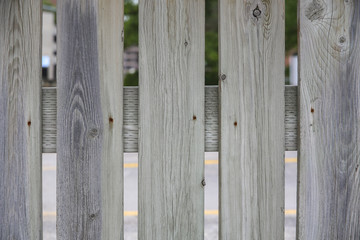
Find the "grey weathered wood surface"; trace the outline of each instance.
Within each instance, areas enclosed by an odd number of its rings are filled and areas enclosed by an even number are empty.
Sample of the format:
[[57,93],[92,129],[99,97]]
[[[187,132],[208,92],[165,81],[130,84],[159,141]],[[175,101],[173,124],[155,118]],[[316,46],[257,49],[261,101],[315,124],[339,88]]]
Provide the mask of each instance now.
[[297,239],[360,239],[360,191],[359,174],[360,154],[359,150],[360,88],[360,10],[360,1],[326,0],[322,1],[300,0],[300,22],[299,36],[300,44],[299,52],[300,60],[300,84],[299,88],[300,106],[300,137],[299,160],[298,209],[298,226]]
[[[123,127],[123,140],[124,152],[138,152],[138,114],[139,109],[138,104],[139,100],[138,91],[138,87],[124,87],[123,92],[123,106],[124,110]],[[218,86],[205,86],[205,152],[218,152]],[[56,153],[56,88],[52,87],[44,87],[42,104],[43,108],[43,153]],[[297,151],[297,86],[285,86],[285,147],[286,151]]]
[[57,239],[123,239],[123,167],[122,134],[122,57],[123,1],[115,0],[94,0],[82,1],[64,0],[58,2],[58,78],[57,147],[58,151],[57,172]]
[[219,4],[220,22],[219,26],[220,72],[220,148],[219,155],[220,159],[219,192],[220,197],[219,216],[220,227],[219,231],[220,239],[270,239],[279,240],[284,238],[284,110],[284,0],[264,1],[221,0]]
[[42,206],[41,183],[41,64],[41,1],[37,0],[22,1],[18,0],[1,0],[0,5],[0,239],[27,239],[31,240],[42,239]]
[[168,1],[164,0],[139,1],[139,36],[140,50],[139,111],[139,239],[204,239],[204,188],[202,184],[204,176],[204,84],[205,18],[205,0]]

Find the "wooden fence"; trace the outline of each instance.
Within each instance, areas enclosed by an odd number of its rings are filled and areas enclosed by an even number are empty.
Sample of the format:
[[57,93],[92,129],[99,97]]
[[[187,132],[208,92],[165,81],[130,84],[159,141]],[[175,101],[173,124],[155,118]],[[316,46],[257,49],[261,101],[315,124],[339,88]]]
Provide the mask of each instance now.
[[219,151],[219,239],[284,239],[284,150],[299,150],[298,186],[297,239],[360,239],[359,217],[360,213],[359,141],[360,49],[360,2],[353,0],[299,0],[299,87],[284,87],[284,0],[265,1],[219,0],[219,87],[204,87],[205,15],[204,0],[185,0],[181,1],[157,0],[139,1],[140,88],[123,88],[122,69],[123,39],[123,0],[58,0],[57,16],[58,28],[58,88],[41,88],[41,0],[1,0],[0,8],[0,239],[42,239],[41,152],[57,152],[57,239],[123,239],[123,152],[139,152],[139,239],[204,239],[204,151]]
[[[138,87],[124,87],[123,92],[123,140],[124,152],[131,153],[138,152],[138,120],[139,98]],[[56,87],[42,87],[42,153],[56,153],[56,114],[57,110],[56,93],[57,92]],[[219,150],[218,141],[218,86],[205,86],[205,152],[216,152]],[[285,86],[285,151],[297,151],[297,86]]]

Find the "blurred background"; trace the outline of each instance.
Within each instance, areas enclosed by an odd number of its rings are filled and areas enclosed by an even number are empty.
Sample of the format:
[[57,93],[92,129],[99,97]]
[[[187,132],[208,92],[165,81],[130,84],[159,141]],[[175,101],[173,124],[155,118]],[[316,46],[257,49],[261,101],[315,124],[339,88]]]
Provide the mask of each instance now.
[[[124,25],[124,86],[138,86],[138,0],[125,0]],[[43,73],[43,82],[44,86],[56,86],[56,0],[43,0],[43,57],[42,61]],[[205,60],[206,64],[205,73],[205,79],[206,85],[218,85],[218,0],[205,0],[206,7],[205,46]],[[285,67],[285,84],[296,85],[297,81],[297,0],[285,0],[285,43],[285,52],[286,56]]]

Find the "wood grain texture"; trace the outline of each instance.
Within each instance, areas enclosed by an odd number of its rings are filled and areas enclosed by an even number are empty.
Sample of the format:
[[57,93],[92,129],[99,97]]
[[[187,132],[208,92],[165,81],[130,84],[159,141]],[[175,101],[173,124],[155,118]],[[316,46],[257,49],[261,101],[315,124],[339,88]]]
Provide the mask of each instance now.
[[328,0],[320,1],[300,0],[299,7],[300,29],[299,33],[300,47],[300,83],[299,87],[300,105],[300,138],[298,200],[298,226],[297,239],[360,239],[360,186],[358,169],[360,162],[359,142],[360,96],[360,44],[360,2],[351,0]]
[[0,239],[19,239],[27,240],[42,239],[42,206],[41,183],[41,6],[42,2],[38,0],[1,0],[0,5],[0,135]]
[[115,0],[93,0],[83,1],[66,0],[58,2],[58,77],[57,148],[58,152],[57,171],[57,239],[123,239],[123,162],[122,139],[122,57],[123,1]]
[[219,4],[220,22],[219,32],[220,54],[220,141],[220,174],[219,179],[220,209],[220,239],[271,239],[278,240],[284,238],[284,93],[284,0],[264,1],[222,0]]
[[139,136],[139,239],[164,239],[168,240],[177,239],[204,239],[204,188],[202,184],[204,177],[204,73],[204,60],[205,40],[204,36],[205,18],[205,0],[148,0],[139,2],[140,79]]

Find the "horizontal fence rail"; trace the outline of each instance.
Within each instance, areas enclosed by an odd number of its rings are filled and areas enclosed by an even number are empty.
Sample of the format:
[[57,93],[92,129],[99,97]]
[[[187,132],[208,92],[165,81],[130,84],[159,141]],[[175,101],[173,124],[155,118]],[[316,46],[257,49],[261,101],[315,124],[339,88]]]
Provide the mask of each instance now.
[[[138,87],[124,87],[124,134],[124,152],[138,152],[138,147]],[[42,93],[43,129],[42,148],[44,153],[56,153],[56,93],[56,87],[42,87]],[[205,151],[210,152],[214,152],[218,151],[218,86],[207,86],[205,89]],[[297,145],[297,86],[285,86],[285,147],[286,151],[297,151]]]

